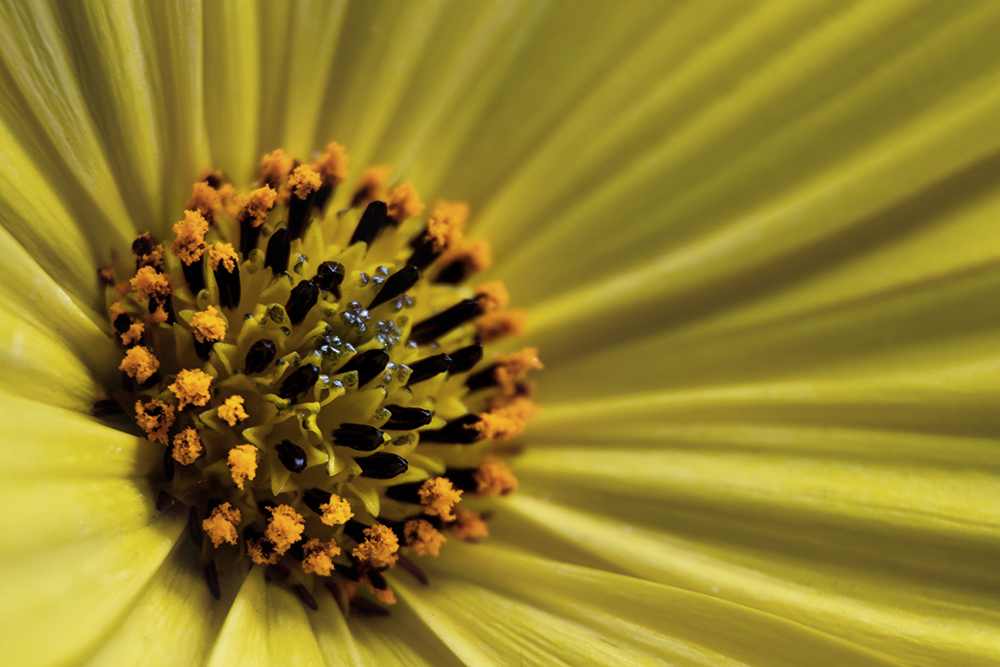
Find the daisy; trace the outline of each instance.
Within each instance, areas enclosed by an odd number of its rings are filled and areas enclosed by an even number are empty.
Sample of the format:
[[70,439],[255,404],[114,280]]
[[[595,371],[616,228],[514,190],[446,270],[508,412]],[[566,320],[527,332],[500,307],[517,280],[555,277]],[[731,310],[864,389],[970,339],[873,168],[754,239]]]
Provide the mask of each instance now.
[[[0,497],[7,516],[0,548],[0,655],[10,664],[527,664],[984,665],[998,662],[1000,520],[996,457],[1000,267],[999,8],[991,3],[885,3],[849,3],[463,3],[6,3],[0,6],[0,456]],[[351,239],[378,187],[408,183],[428,211],[403,216],[411,195],[401,192],[394,209],[417,237],[429,228],[435,202],[468,202],[467,239],[488,242],[493,264],[467,284],[477,309],[495,293],[474,288],[500,280],[527,316],[528,336],[500,339],[489,355],[536,349],[546,368],[530,375],[541,410],[524,433],[475,465],[511,465],[513,477],[492,475],[483,487],[512,492],[490,503],[489,538],[467,543],[480,529],[437,483],[412,502],[425,523],[393,531],[368,504],[327,497],[310,515],[293,505],[204,507],[193,523],[179,487],[163,503],[165,450],[183,474],[218,455],[200,422],[165,426],[164,414],[213,410],[216,434],[260,418],[261,406],[208,371],[223,356],[240,302],[225,282],[243,260],[241,216],[266,207],[258,253],[278,229],[267,204],[234,198],[268,184],[260,159],[278,149],[312,166],[335,140],[348,148],[351,169],[322,216]],[[363,582],[307,598],[265,564],[273,556],[301,560],[302,575],[322,579],[346,554],[370,565],[367,586],[398,553],[420,565],[384,575],[398,603],[385,608]],[[299,451],[245,441],[212,460],[212,473],[236,493],[297,466]],[[179,365],[153,337],[157,305],[187,333],[194,364]],[[123,385],[134,394],[158,386],[163,407],[144,397],[135,413],[96,419],[93,404]],[[195,182],[233,186],[232,210],[199,210]],[[142,232],[164,246],[165,270],[135,265],[133,245]],[[180,262],[198,252],[210,301],[200,305]],[[271,184],[289,231],[297,191],[289,173]],[[111,261],[122,290],[123,329],[97,274]],[[187,211],[218,216],[203,248]],[[393,436],[383,438],[349,427],[339,442],[386,444]],[[342,539],[338,530],[363,510],[369,532]],[[199,307],[166,308],[175,286]],[[205,554],[218,552],[217,582],[206,578]],[[260,536],[245,534],[251,511],[259,511]],[[276,401],[304,396],[281,384]],[[344,372],[358,383],[366,365]],[[193,548],[192,525],[205,533]]]

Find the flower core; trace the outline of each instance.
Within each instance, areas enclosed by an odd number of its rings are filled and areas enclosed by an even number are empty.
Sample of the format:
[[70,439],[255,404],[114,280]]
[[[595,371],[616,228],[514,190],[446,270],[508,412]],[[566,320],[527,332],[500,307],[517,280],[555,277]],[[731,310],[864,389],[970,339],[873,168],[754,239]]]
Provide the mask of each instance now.
[[122,347],[123,387],[97,403],[100,415],[122,409],[149,440],[164,447],[164,477],[156,506],[163,511],[177,502],[189,506],[189,535],[200,552],[208,587],[221,598],[219,570],[246,573],[252,566],[266,567],[270,579],[288,584],[313,609],[320,582],[346,607],[368,611],[395,600],[383,573],[398,564],[426,581],[409,556],[436,555],[449,538],[475,541],[489,534],[481,514],[474,509],[479,497],[509,494],[518,485],[494,441],[516,437],[535,410],[526,373],[541,366],[534,348],[499,356],[486,345],[523,329],[523,313],[506,310],[509,295],[499,282],[468,286],[466,280],[489,264],[489,246],[462,237],[469,206],[440,200],[420,219],[425,207],[411,183],[387,184],[388,166],[369,168],[337,211],[337,186],[346,179],[347,154],[333,143],[309,165],[278,150],[262,158],[257,186],[242,195],[216,171],[194,184],[183,218],[173,226],[173,238],[160,243],[147,232],[133,242],[134,261],[103,268],[113,335]]

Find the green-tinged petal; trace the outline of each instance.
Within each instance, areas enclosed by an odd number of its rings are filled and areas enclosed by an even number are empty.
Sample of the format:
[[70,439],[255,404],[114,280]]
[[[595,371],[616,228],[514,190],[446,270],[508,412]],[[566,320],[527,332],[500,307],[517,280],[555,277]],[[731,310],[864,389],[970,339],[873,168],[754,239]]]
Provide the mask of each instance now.
[[115,666],[140,664],[185,667],[202,664],[225,617],[227,606],[214,600],[205,582],[197,551],[191,543],[181,540],[121,620],[101,644],[96,654],[87,661],[87,665],[104,665]]
[[43,2],[24,3],[12,1],[0,3],[0,111],[11,137],[31,152],[40,171],[59,187],[59,192],[67,207],[72,209],[83,227],[104,232],[108,244],[124,250],[135,228],[126,209],[72,64],[72,57],[61,34],[57,19]]
[[319,609],[310,615],[312,629],[321,653],[328,666],[363,667],[371,662],[364,661],[342,611],[333,597],[317,585],[315,599]]
[[261,45],[255,2],[251,0],[225,0],[218,2],[209,2],[204,4],[204,54],[205,114],[213,167],[224,171],[238,183],[248,183],[254,176],[260,155],[255,139],[259,131],[261,96],[261,79],[259,67],[282,50],[281,43]]
[[323,658],[312,630],[307,609],[293,592],[284,587],[265,582],[263,567],[255,567],[246,578],[222,626],[206,664],[212,667],[237,664],[251,666],[287,665],[306,666],[323,664]]
[[57,2],[52,2],[53,11],[76,74],[84,100],[90,109],[100,109],[93,116],[100,143],[110,163],[116,182],[135,221],[155,219],[162,209],[163,163],[158,119],[149,84],[149,62],[145,59],[136,13],[130,3],[82,2]]
[[440,637],[429,629],[421,614],[403,601],[392,607],[391,617],[368,617],[352,615],[348,623],[364,665],[399,665],[409,667],[461,667],[467,663],[460,659]]
[[880,665],[897,664],[891,660],[789,621],[707,596],[602,571],[556,563],[548,559],[487,546],[452,545],[439,561],[423,561],[432,582],[430,588],[413,587],[405,577],[401,588],[409,601],[422,606],[427,620],[434,630],[458,635],[450,645],[463,647],[462,655],[468,664],[548,664],[649,664],[708,665]]
[[[77,537],[58,547],[12,552],[6,551],[0,559],[0,590],[4,590],[4,604],[0,610],[0,642],[10,663],[27,666],[74,663],[94,650],[102,637],[130,606],[166,558],[185,525],[184,517],[154,512],[149,501],[150,487],[136,485],[126,507],[119,506],[113,514],[101,506],[105,520],[130,513],[127,507],[138,508],[144,519],[109,525],[100,533],[82,535],[73,515],[64,526],[68,537]],[[58,527],[64,519],[54,508],[43,516],[45,523]],[[19,505],[6,502],[6,511],[30,514],[36,508]],[[64,503],[89,502],[85,492],[80,499],[66,494]]]

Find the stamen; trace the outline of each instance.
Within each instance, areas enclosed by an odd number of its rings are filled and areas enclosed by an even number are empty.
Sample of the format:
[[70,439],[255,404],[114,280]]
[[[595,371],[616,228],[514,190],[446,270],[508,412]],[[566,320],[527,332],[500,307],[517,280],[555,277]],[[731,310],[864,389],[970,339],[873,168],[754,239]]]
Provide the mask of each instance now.
[[265,256],[265,266],[272,269],[275,275],[282,273],[287,271],[290,249],[290,241],[288,231],[282,227],[274,231],[268,243]]
[[366,205],[370,202],[381,197],[384,192],[386,181],[391,171],[390,165],[378,165],[366,169],[359,180],[352,197],[350,206],[353,208]]
[[213,377],[198,369],[187,369],[179,372],[174,383],[168,387],[179,400],[178,410],[182,410],[188,405],[203,406],[207,404],[210,398],[209,389]]
[[385,223],[387,216],[387,204],[383,201],[372,201],[366,208],[350,241],[351,245],[361,242],[370,246],[372,242],[378,235]]
[[274,446],[279,458],[284,467],[291,472],[297,473],[301,472],[306,468],[307,462],[307,457],[304,450],[287,439]]
[[271,363],[274,359],[276,355],[276,347],[273,341],[267,339],[258,341],[252,345],[246,355],[244,367],[246,372],[252,374],[262,373]]
[[467,299],[459,302],[450,308],[415,325],[410,334],[410,339],[420,345],[429,343],[460,326],[480,314],[481,310],[479,302],[475,299]]
[[154,442],[159,442],[165,445],[168,444],[167,435],[169,428],[173,425],[175,418],[175,410],[173,406],[157,399],[153,399],[145,404],[138,400],[135,405],[136,422],[146,433],[148,439]]
[[138,346],[129,349],[119,367],[124,372],[139,383],[143,384],[158,371],[160,364],[156,357],[145,347]]
[[323,543],[317,539],[310,539],[303,546],[304,557],[302,566],[304,572],[326,577],[330,576],[333,570],[333,559],[341,553],[340,547],[333,541]]
[[326,146],[326,151],[312,165],[314,170],[320,174],[323,183],[316,195],[314,205],[321,211],[325,210],[326,205],[335,190],[336,186],[344,182],[348,176],[347,167],[349,159],[344,147],[336,143],[331,143]]
[[387,197],[388,217],[396,224],[410,218],[418,216],[424,211],[425,207],[412,183],[405,182],[396,185],[391,188]]
[[232,245],[227,243],[212,245],[210,253],[210,266],[213,271],[219,290],[219,299],[221,307],[230,309],[238,307],[241,299],[241,283],[239,269],[239,259]]
[[319,297],[319,288],[310,280],[301,281],[292,291],[286,304],[286,312],[292,324],[295,325],[301,323],[312,308],[317,304]]
[[203,449],[200,438],[196,430],[190,427],[183,430],[175,436],[173,440],[172,455],[173,459],[182,465],[189,465],[197,460],[201,456]]
[[480,513],[459,507],[455,509],[456,519],[454,522],[448,524],[447,528],[455,539],[466,541],[475,541],[489,536],[489,532],[487,524],[481,518]]
[[294,400],[301,394],[314,386],[319,379],[320,371],[319,367],[314,364],[305,364],[291,373],[283,382],[279,394],[282,398]]
[[378,294],[369,306],[370,310],[403,294],[417,283],[420,277],[420,271],[414,266],[407,265],[392,275],[386,280]]
[[318,267],[314,281],[319,287],[325,291],[329,292],[336,298],[340,299],[340,287],[346,274],[343,265],[337,262],[328,261],[323,263]]
[[322,184],[322,180],[319,174],[309,167],[304,165],[296,167],[288,181],[288,186],[292,195],[289,202],[289,212],[288,227],[289,233],[294,240],[302,237],[315,197],[315,194]]
[[389,363],[389,354],[383,349],[373,349],[356,355],[339,369],[335,373],[340,374],[354,371],[358,372],[358,386],[362,387],[382,373]]
[[246,444],[232,448],[229,452],[227,460],[227,464],[230,470],[232,479],[235,484],[240,490],[244,490],[244,482],[248,480],[252,481],[256,478],[257,462],[257,448],[252,445]]
[[438,556],[440,547],[447,541],[443,534],[436,530],[428,521],[421,519],[409,520],[405,525],[404,534],[407,544],[417,556],[429,555]]
[[373,451],[389,439],[381,430],[371,426],[348,423],[333,431],[332,436],[335,444],[360,451]]
[[449,370],[449,368],[453,362],[450,355],[446,354],[440,354],[415,362],[411,367],[412,371],[408,381],[408,385],[414,385],[429,379]]
[[411,407],[404,407],[396,405],[390,405],[385,407],[391,414],[390,419],[381,427],[386,430],[412,430],[431,423],[433,417],[431,411],[419,408]]
[[224,404],[218,408],[218,416],[232,427],[235,427],[237,423],[247,419],[249,415],[244,408],[244,398],[238,395],[234,395],[225,400]]
[[483,357],[483,346],[480,344],[474,344],[450,353],[452,360],[450,371],[453,375],[471,370],[474,367],[480,362]]
[[236,203],[241,210],[240,219],[240,252],[244,257],[248,256],[250,251],[257,247],[264,220],[273,207],[277,197],[277,192],[268,185],[252,190],[248,195],[238,197]]
[[375,479],[391,479],[406,472],[408,468],[408,461],[400,456],[395,454],[379,452],[366,457],[355,459],[355,462],[362,468],[362,476]]
[[201,526],[212,542],[214,547],[218,548],[221,544],[226,543],[237,546],[238,540],[237,528],[241,520],[241,513],[227,502],[213,509],[209,517],[202,522]]
[[518,487],[518,480],[514,477],[510,468],[506,463],[487,454],[482,462],[473,477],[477,485],[477,492],[483,495],[507,495]]
[[332,526],[344,524],[354,516],[349,503],[346,499],[340,497],[335,494],[330,494],[329,501],[320,505],[319,511],[322,515],[321,519],[324,524]]
[[394,565],[397,559],[396,554],[399,548],[398,538],[393,531],[384,525],[376,524],[364,530],[365,541],[352,551],[352,555],[362,566],[376,570],[386,569]]
[[419,496],[421,503],[425,508],[426,514],[433,516],[438,516],[444,521],[454,521],[455,517],[451,510],[461,499],[462,491],[454,489],[449,479],[442,477],[429,479],[422,485],[419,491]]
[[450,444],[470,444],[482,440],[485,436],[479,427],[480,417],[475,415],[466,415],[450,422],[440,429],[420,431],[421,442],[427,443]]
[[277,555],[284,555],[293,544],[300,540],[305,527],[303,518],[291,507],[287,505],[280,505],[272,510],[268,527],[265,533],[265,537],[273,546]]

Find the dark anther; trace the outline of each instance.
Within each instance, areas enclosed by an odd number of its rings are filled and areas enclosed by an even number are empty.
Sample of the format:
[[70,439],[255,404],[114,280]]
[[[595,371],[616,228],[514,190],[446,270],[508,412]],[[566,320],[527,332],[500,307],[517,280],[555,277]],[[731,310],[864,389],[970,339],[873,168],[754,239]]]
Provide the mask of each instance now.
[[436,241],[426,233],[419,236],[411,245],[413,251],[407,262],[407,263],[415,266],[420,269],[424,269],[434,261],[443,252],[444,247],[435,247]]
[[213,597],[217,601],[221,599],[221,588],[214,558],[209,564],[204,567],[204,571],[207,585]]
[[320,368],[313,364],[305,364],[291,373],[283,382],[279,394],[282,398],[289,399],[293,399],[314,386],[318,379],[320,374]]
[[468,377],[466,381],[466,386],[472,391],[496,385],[495,372],[498,366],[494,364],[483,370]]
[[259,513],[266,516],[271,514],[272,510],[278,507],[278,503],[272,499],[266,498],[262,498],[257,501],[257,506]]
[[312,594],[301,584],[296,584],[293,588],[304,604],[314,611],[318,611],[318,605]]
[[276,355],[276,346],[271,340],[263,339],[253,344],[250,348],[245,358],[245,369],[247,373],[255,374],[263,372],[273,360]]
[[452,359],[452,364],[449,371],[453,375],[471,370],[474,367],[480,362],[483,356],[483,346],[480,344],[474,344],[449,353]]
[[408,385],[413,385],[436,376],[441,373],[447,372],[453,362],[449,354],[439,354],[434,356],[422,359],[410,365],[412,371],[408,380]]
[[[165,449],[164,462],[164,469],[167,480],[172,481],[174,477],[175,470],[174,465],[174,460],[172,456],[172,447],[168,447]],[[148,411],[147,414],[151,414]]]
[[291,574],[291,570],[280,562],[269,566],[266,568],[266,573],[270,581],[284,582]]
[[374,588],[381,590],[386,590],[388,587],[388,583],[382,573],[376,570],[371,570],[367,573],[368,577]]
[[316,192],[313,204],[314,208],[323,213],[330,198],[335,191],[335,186],[324,183]]
[[325,291],[330,292],[334,297],[339,299],[340,295],[340,287],[345,277],[346,272],[344,266],[338,262],[330,261],[325,261],[317,269],[315,278],[313,280],[317,285]]
[[[350,566],[334,563],[335,571],[342,576],[352,581],[358,581],[360,578],[360,574],[358,571],[357,564],[352,562]],[[359,536],[355,541],[360,543],[364,541],[363,535],[359,534]]]
[[409,339],[421,345],[431,342],[482,313],[477,299],[465,299],[444,311],[418,323],[413,327]]
[[478,415],[470,414],[453,420],[440,430],[420,431],[420,443],[457,444],[470,444],[484,438],[474,426],[480,421]]
[[423,585],[429,585],[429,580],[426,574],[411,560],[404,555],[400,554],[398,556],[398,564],[415,578]]
[[357,542],[360,543],[364,542],[366,538],[364,534],[365,529],[370,527],[357,520],[349,520],[344,526],[344,530],[347,535]]
[[238,262],[231,273],[227,270],[224,263],[220,262],[214,273],[219,290],[219,299],[221,307],[230,309],[238,307],[241,299],[241,291],[240,270]]
[[336,371],[336,375],[352,371],[358,371],[358,387],[365,385],[383,372],[389,362],[389,354],[383,349],[373,349],[355,355],[349,361]]
[[288,218],[288,227],[289,233],[292,239],[301,238],[306,227],[313,205],[315,198],[315,191],[312,191],[305,199],[301,199],[293,193],[289,201]]
[[372,201],[366,208],[350,241],[352,245],[359,242],[363,242],[369,245],[375,240],[385,223],[387,215],[387,204],[383,201]]
[[284,228],[278,228],[271,236],[268,243],[265,255],[265,267],[271,268],[276,275],[286,271],[288,267],[290,247],[290,241],[288,231]]
[[182,261],[181,266],[184,277],[193,294],[197,295],[205,287],[204,266],[204,255],[202,257],[190,264],[190,265]]
[[381,452],[366,457],[354,459],[362,469],[361,476],[377,479],[391,479],[406,472],[408,468],[408,461],[399,455]]
[[458,284],[465,280],[472,273],[467,262],[460,260],[456,260],[442,269],[433,282],[444,284]]
[[163,300],[159,300],[152,298],[148,301],[147,308],[149,313],[154,314],[161,306],[167,315],[166,324],[173,324],[176,320],[176,315],[171,298],[168,297]]
[[350,600],[350,613],[353,614],[368,616],[375,616],[386,617],[391,615],[391,611],[379,604],[365,597],[357,596]]
[[291,292],[286,307],[286,311],[290,320],[293,325],[298,324],[303,321],[308,313],[318,301],[319,295],[319,288],[310,280],[300,281]]
[[382,445],[384,441],[384,435],[382,431],[374,427],[360,424],[345,423],[339,428],[333,431],[333,436],[335,444],[360,451],[372,451]]
[[407,265],[389,277],[385,282],[378,294],[369,306],[370,310],[403,294],[417,283],[420,277],[420,271],[416,267]]
[[[420,504],[419,490],[423,486],[424,481],[419,482],[403,483],[386,487],[386,495],[390,498],[403,502],[415,504]],[[448,475],[450,480],[451,471],[449,468]]]
[[167,491],[161,490],[159,493],[155,502],[155,510],[162,512],[172,503],[173,498]]
[[147,234],[142,234],[133,241],[131,248],[134,255],[141,257],[148,255],[153,251],[154,243],[152,238]]
[[195,338],[194,343],[195,350],[198,356],[203,359],[208,359],[214,347],[215,341],[205,341],[203,342],[196,339]]
[[447,476],[454,488],[468,493],[477,491],[478,487],[478,483],[474,476],[478,469],[476,468],[465,468],[459,469],[453,468],[449,468],[447,472]]
[[322,514],[321,506],[328,503],[330,499],[331,493],[317,488],[313,488],[305,491],[301,497],[305,505],[317,514]]
[[385,407],[390,411],[391,415],[390,419],[381,427],[386,430],[411,430],[429,424],[432,419],[432,411],[414,407],[404,407],[396,405],[390,405]]
[[98,417],[105,417],[124,413],[124,411],[118,402],[110,399],[102,399],[95,402],[93,408],[93,416]]
[[202,180],[212,188],[218,190],[223,183],[222,179],[215,173],[210,173]]
[[191,538],[195,543],[196,545],[201,546],[203,539],[203,535],[200,517],[196,506],[191,506],[189,514],[188,531]]
[[305,451],[297,445],[286,439],[275,446],[279,459],[285,468],[291,472],[298,473],[305,469],[307,464],[307,459]]
[[240,252],[243,257],[248,257],[251,250],[256,249],[263,227],[263,223],[255,227],[253,224],[255,220],[253,216],[245,215],[241,215],[240,220]]
[[126,333],[131,328],[132,321],[129,315],[125,313],[121,313],[114,319],[113,325],[116,331],[120,334]]

